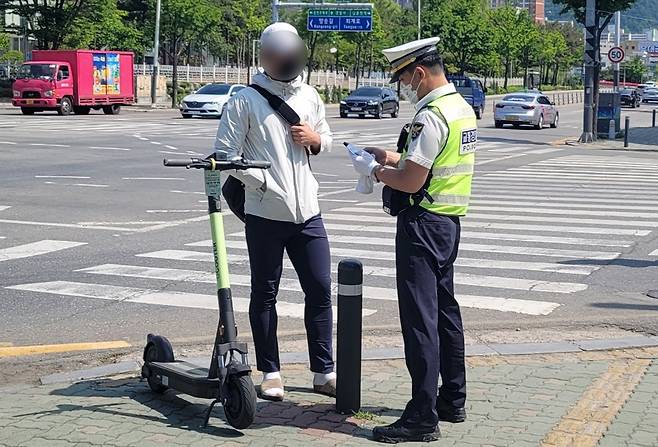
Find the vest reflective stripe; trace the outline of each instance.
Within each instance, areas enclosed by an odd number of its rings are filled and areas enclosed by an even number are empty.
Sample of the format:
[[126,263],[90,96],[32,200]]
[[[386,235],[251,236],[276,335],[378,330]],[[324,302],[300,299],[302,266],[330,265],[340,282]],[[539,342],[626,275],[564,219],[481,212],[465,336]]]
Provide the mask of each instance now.
[[[475,115],[471,106],[458,94],[449,94],[431,101],[428,105],[429,109],[444,119],[447,124],[449,132],[444,145],[436,158],[432,167],[432,177],[426,192],[435,201],[431,202],[425,198],[418,204],[432,212],[439,214],[460,216],[466,214],[471,193],[471,184],[475,161],[475,146],[477,142],[477,124]],[[411,138],[407,138],[407,145],[402,155],[403,160],[407,155],[407,148]]]
[[433,177],[443,178],[446,177],[450,177],[457,174],[473,174],[474,170],[474,166],[471,164],[464,164],[460,165],[441,167],[433,167],[432,171]]

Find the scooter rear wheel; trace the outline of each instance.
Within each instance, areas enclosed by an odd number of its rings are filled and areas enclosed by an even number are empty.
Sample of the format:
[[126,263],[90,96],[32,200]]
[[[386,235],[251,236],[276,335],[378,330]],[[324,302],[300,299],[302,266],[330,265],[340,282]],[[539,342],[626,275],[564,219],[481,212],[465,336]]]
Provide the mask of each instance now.
[[241,375],[243,376],[229,378],[228,387],[228,396],[224,405],[224,411],[228,423],[236,429],[243,429],[247,428],[253,423],[255,415],[257,398],[254,385],[250,375]]

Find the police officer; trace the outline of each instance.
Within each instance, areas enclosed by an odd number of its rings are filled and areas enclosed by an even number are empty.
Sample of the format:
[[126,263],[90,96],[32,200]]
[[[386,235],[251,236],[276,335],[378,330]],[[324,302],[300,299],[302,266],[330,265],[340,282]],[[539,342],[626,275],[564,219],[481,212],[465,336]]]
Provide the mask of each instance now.
[[[460,236],[460,217],[466,214],[470,195],[477,135],[475,115],[470,105],[457,93],[453,84],[446,79],[442,59],[435,46],[439,38],[430,38],[416,41],[383,51],[395,72],[391,82],[399,81],[402,94],[415,105],[416,113],[406,136],[402,135],[398,153],[370,147],[360,156],[353,156],[354,167],[359,172],[385,184],[383,196],[385,210],[397,218],[396,247],[396,266],[400,319],[405,348],[406,364],[412,380],[412,396],[399,420],[388,426],[376,427],[373,432],[375,440],[387,442],[432,441],[440,436],[438,421],[461,422],[465,420],[465,374],[463,329],[459,306],[455,298],[453,283],[453,265],[457,255]],[[442,380],[442,386],[437,390],[439,374]]]

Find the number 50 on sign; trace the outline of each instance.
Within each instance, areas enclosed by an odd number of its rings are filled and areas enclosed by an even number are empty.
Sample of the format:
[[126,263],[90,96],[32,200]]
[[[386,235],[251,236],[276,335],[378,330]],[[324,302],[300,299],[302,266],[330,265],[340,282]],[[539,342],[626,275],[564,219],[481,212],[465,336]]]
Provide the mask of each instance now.
[[614,47],[609,50],[608,55],[610,62],[615,63],[619,63],[623,60],[625,55],[623,49],[619,47]]

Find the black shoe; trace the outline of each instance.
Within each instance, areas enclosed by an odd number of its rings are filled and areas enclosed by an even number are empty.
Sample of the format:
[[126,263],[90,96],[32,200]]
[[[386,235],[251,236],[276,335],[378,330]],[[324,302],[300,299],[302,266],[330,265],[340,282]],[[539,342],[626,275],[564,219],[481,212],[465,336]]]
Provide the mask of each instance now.
[[438,426],[434,428],[408,428],[403,426],[402,422],[399,420],[392,424],[385,426],[381,426],[373,428],[373,437],[375,441],[386,443],[394,444],[402,442],[430,442],[438,440],[441,436],[440,430]]
[[436,409],[438,414],[439,420],[441,421],[453,423],[463,423],[466,419],[466,413],[464,407],[454,407],[440,397],[437,397]]

